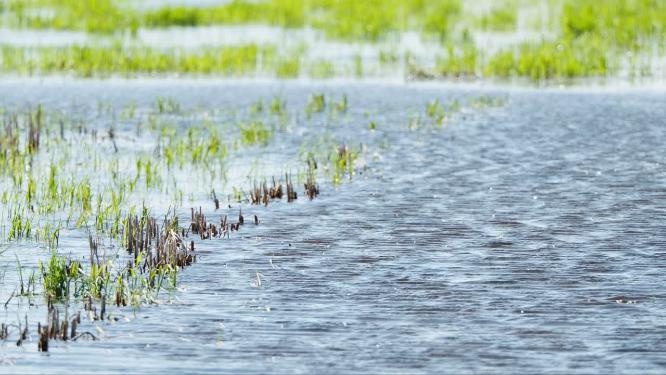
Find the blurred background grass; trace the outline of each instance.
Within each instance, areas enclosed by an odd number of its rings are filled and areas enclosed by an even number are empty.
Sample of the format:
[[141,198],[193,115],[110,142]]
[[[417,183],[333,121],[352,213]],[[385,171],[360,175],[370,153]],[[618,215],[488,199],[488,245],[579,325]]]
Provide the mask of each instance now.
[[[584,77],[626,78],[662,76],[663,70],[664,40],[666,33],[666,0],[511,0],[464,2],[460,0],[237,0],[201,4],[189,3],[145,3],[127,0],[7,0],[0,6],[2,31],[34,30],[83,32],[90,37],[87,42],[64,45],[22,44],[8,43],[5,38],[0,49],[0,70],[21,74],[42,74],[63,73],[86,76],[174,73],[238,76],[266,75],[284,78],[308,76],[316,78],[377,76],[398,74],[412,78],[435,78],[559,80]],[[154,46],[141,41],[142,32],[178,28],[223,27],[215,32],[224,33],[224,26],[251,27],[262,25],[285,31],[300,31],[317,38],[303,38],[295,48],[292,35],[277,42],[265,43],[252,41],[227,45]],[[350,55],[334,54],[339,45],[362,51],[368,48],[378,51],[370,60],[360,52]],[[329,53],[322,57],[309,52],[327,48]],[[412,44],[417,39],[421,51]],[[478,43],[484,37],[491,42]]]

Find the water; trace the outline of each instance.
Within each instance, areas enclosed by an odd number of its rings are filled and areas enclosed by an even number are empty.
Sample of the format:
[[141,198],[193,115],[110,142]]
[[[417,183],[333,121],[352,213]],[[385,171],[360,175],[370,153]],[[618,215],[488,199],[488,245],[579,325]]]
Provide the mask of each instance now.
[[[312,91],[349,95],[350,111],[342,125],[329,131],[368,144],[367,169],[339,187],[324,185],[318,199],[250,208],[260,217],[261,225],[247,228],[227,240],[198,241],[199,261],[179,275],[180,285],[170,302],[117,311],[119,322],[100,324],[104,331],[102,341],[70,343],[54,342],[48,355],[35,352],[35,339],[17,350],[12,341],[2,343],[3,372],[150,372],[154,373],[209,372],[268,372],[505,373],[528,372],[579,373],[663,373],[666,363],[666,299],[661,287],[666,259],[666,171],[663,145],[666,135],[664,91],[537,90],[421,85],[249,82],[135,81],[47,83],[15,81],[3,83],[4,103],[77,102],[92,107],[99,97],[117,105],[131,99],[145,106],[158,95],[176,95],[186,106],[233,107],[273,93],[281,93],[297,109]],[[507,98],[505,107],[462,110],[442,128],[429,126],[408,130],[409,119],[434,98],[463,100],[482,94]],[[294,130],[277,137],[275,146],[296,144],[303,133]],[[316,133],[319,120],[303,121],[299,126]],[[367,129],[368,116],[378,123],[374,132]]]

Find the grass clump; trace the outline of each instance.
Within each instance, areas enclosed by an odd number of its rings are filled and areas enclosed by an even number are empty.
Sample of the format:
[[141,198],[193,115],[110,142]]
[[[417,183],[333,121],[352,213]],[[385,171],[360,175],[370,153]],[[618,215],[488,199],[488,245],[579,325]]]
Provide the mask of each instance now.
[[46,264],[39,262],[39,266],[42,279],[44,294],[56,300],[61,300],[69,298],[70,294],[70,290],[72,283],[76,283],[82,278],[82,268],[80,262],[70,260],[64,257],[58,256],[54,251]]
[[324,93],[314,93],[311,94],[305,107],[305,111],[308,116],[314,113],[320,113],[324,111],[326,107],[326,101]]
[[261,121],[253,121],[248,123],[244,123],[240,125],[240,139],[241,143],[249,145],[258,144],[266,145],[273,133],[272,130],[268,127]]
[[606,76],[611,70],[605,49],[603,40],[597,39],[590,36],[583,39],[570,40],[544,41],[538,44],[523,43],[516,49],[503,50],[491,57],[485,68],[486,75],[501,77],[510,77],[514,76],[527,77],[533,80],[540,80],[558,78],[571,78],[583,76]]
[[158,113],[163,114],[167,113],[170,114],[176,114],[180,112],[180,103],[176,100],[172,98],[164,98],[160,96],[156,98],[156,108]]
[[516,2],[502,4],[501,6],[493,8],[486,14],[481,17],[479,21],[479,25],[483,30],[502,31],[511,31],[516,29],[518,8]]
[[358,156],[358,151],[344,144],[342,145],[338,145],[332,153],[331,152],[330,160],[332,167],[332,180],[333,184],[337,185],[341,183],[345,175],[347,175],[349,180],[351,180],[354,173],[354,164]]
[[29,237],[31,233],[32,223],[30,219],[21,208],[15,208],[11,216],[11,221],[9,230],[7,235],[7,239],[10,240],[19,239]]
[[458,100],[454,99],[447,104],[446,105],[440,102],[438,97],[427,102],[425,112],[426,117],[430,119],[432,124],[437,126],[441,126],[445,123],[446,118],[455,112],[459,111],[460,107],[460,104]]

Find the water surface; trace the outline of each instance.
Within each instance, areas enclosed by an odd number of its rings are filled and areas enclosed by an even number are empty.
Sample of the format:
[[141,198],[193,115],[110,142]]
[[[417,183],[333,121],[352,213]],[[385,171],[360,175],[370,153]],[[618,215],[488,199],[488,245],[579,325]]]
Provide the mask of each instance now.
[[[2,84],[4,106],[31,103],[79,103],[80,111],[102,99],[119,107],[131,99],[148,106],[159,95],[177,96],[185,106],[236,107],[279,92],[293,108],[301,108],[311,91],[349,95],[350,110],[342,125],[327,130],[344,138],[367,144],[370,151],[366,169],[338,188],[325,184],[318,199],[253,208],[262,222],[225,240],[198,241],[199,262],[179,274],[180,286],[168,303],[118,311],[121,321],[103,324],[104,338],[96,342],[54,343],[48,355],[35,352],[35,339],[19,349],[9,340],[1,345],[2,372],[122,372],[180,373],[184,371],[261,373],[268,372],[504,373],[527,372],[584,373],[663,373],[666,363],[666,296],[661,288],[666,264],[666,161],[663,146],[666,135],[666,95],[662,92],[504,89],[414,85],[147,81],[44,83],[36,81],[8,81]],[[508,103],[500,108],[464,108],[442,127],[424,126],[410,130],[409,122],[432,98],[463,100],[480,95],[504,97]],[[301,131],[281,133],[277,145],[298,145]],[[301,120],[302,128],[326,127],[326,119]],[[88,246],[82,234],[78,245],[85,254]],[[377,123],[376,131],[368,130],[368,117]],[[33,257],[46,256],[35,249]]]

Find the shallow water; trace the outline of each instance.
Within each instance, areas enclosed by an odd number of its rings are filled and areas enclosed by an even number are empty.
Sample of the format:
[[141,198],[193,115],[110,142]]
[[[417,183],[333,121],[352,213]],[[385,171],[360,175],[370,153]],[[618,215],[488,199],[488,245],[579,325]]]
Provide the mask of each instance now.
[[[663,373],[666,363],[666,299],[661,287],[666,259],[666,158],[662,149],[666,134],[666,95],[662,92],[536,91],[532,90],[372,84],[151,82],[139,81],[47,83],[15,81],[1,84],[3,105],[34,103],[80,103],[71,109],[93,107],[99,98],[118,106],[132,99],[144,106],[160,94],[177,97],[186,106],[235,107],[278,92],[299,109],[312,91],[349,95],[350,111],[335,133],[367,144],[372,155],[363,173],[336,188],[325,184],[318,199],[251,208],[261,219],[261,225],[247,228],[227,240],[197,241],[198,262],[179,274],[180,287],[168,303],[121,311],[118,323],[103,323],[104,337],[101,341],[72,343],[53,342],[49,354],[35,352],[36,339],[17,349],[12,341],[2,343],[0,372],[106,372],[133,371],[162,373],[201,372],[295,372],[480,373],[548,372],[571,373]],[[508,98],[505,107],[464,110],[443,126],[408,130],[408,121],[432,99],[466,98],[483,94]],[[276,138],[278,145],[298,144],[300,133],[296,130]],[[368,115],[378,124],[374,132],[367,129]],[[320,122],[303,120],[299,126],[312,128]],[[83,234],[78,238],[84,254],[88,249]],[[31,257],[45,256],[34,250]]]

